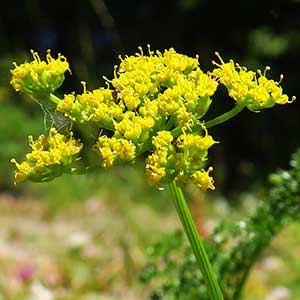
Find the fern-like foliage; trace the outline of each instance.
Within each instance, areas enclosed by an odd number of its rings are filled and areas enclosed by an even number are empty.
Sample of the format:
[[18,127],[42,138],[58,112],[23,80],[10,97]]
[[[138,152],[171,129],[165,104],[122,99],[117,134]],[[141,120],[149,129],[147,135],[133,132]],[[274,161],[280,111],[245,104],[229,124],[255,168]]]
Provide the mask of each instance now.
[[[300,220],[300,150],[292,156],[289,170],[280,170],[269,176],[272,185],[266,198],[261,200],[253,213],[242,220],[236,221],[229,220],[220,224],[205,242],[211,260],[217,275],[225,300],[236,300],[241,299],[243,288],[250,271],[264,249],[269,245],[271,240],[287,225]],[[151,294],[151,300],[209,300],[207,291],[196,261],[190,248],[186,246],[180,232],[166,236],[155,244],[150,250],[150,262],[145,268],[141,277],[143,281],[154,281],[157,287]],[[185,247],[185,251],[182,255],[182,247]]]

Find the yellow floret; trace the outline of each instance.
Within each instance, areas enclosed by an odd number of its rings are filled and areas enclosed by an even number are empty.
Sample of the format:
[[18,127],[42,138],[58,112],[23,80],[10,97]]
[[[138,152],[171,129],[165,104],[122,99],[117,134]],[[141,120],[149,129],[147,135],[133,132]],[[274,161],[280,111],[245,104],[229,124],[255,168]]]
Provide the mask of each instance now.
[[12,76],[11,83],[16,91],[26,93],[33,96],[37,95],[54,93],[53,92],[60,86],[64,80],[64,73],[69,69],[69,65],[66,59],[63,55],[59,54],[57,59],[54,59],[51,55],[49,49],[46,56],[46,61],[42,61],[37,52],[31,51],[34,59],[32,62],[26,62],[18,66],[15,62],[14,64],[15,68],[11,72]]
[[158,184],[160,182],[164,179],[167,174],[167,170],[166,166],[168,161],[168,153],[167,149],[159,149],[152,154],[147,157],[146,162],[146,176],[149,183],[149,184],[154,185]]
[[182,134],[177,140],[177,144],[178,148],[183,149],[188,149],[194,147],[198,148],[202,150],[206,150],[216,143],[210,135],[206,135],[203,137],[200,136],[195,134]]
[[39,181],[44,181],[60,175],[69,168],[72,163],[77,159],[77,154],[82,150],[82,145],[79,140],[75,140],[72,133],[67,137],[57,132],[53,127],[50,131],[49,137],[45,137],[44,135],[39,136],[35,142],[32,136],[29,136],[29,144],[32,149],[32,151],[26,155],[27,161],[18,164],[14,158],[10,161],[15,164],[18,170],[15,173],[15,182],[18,183],[26,180]]
[[74,93],[72,94],[65,95],[63,100],[57,105],[57,111],[62,112],[66,115],[65,116],[77,122],[83,123],[91,121],[96,122],[103,126],[112,127],[113,119],[120,119],[122,115],[124,107],[120,104],[116,102],[116,100],[113,95],[113,91],[109,89],[104,89],[102,88],[93,90],[92,92],[86,90],[86,86],[85,82],[82,82],[84,88],[83,93],[75,96]]
[[135,153],[136,147],[132,142],[122,138],[111,137],[104,136],[100,136],[97,142],[94,147],[95,151],[98,153],[102,160],[102,166],[106,168],[113,166],[116,160],[127,161],[132,161],[135,157]]
[[155,148],[155,149],[160,150],[167,149],[173,140],[173,136],[172,136],[171,132],[167,131],[159,131],[156,136],[155,135],[152,139],[152,143]]
[[201,170],[202,171],[197,171],[192,174],[191,177],[193,181],[202,191],[206,191],[208,189],[214,190],[215,188],[214,184],[213,186],[214,181],[212,177],[209,176],[209,174],[213,169],[211,166],[207,171]]
[[123,119],[119,122],[114,122],[114,124],[115,132],[116,136],[122,136],[127,139],[132,140],[138,140],[143,134],[147,132],[153,127],[155,123],[152,117],[144,117],[135,115],[135,113],[128,111],[127,112],[123,114]]
[[279,85],[283,77],[282,74],[279,82],[267,79],[266,74],[270,68],[266,67],[263,73],[259,70],[256,73],[252,71],[248,71],[245,67],[241,67],[233,62],[231,59],[229,63],[224,63],[224,62],[218,53],[216,54],[220,60],[221,64],[213,62],[217,67],[212,73],[217,76],[221,83],[225,85],[228,90],[230,96],[238,102],[243,102],[251,111],[257,111],[274,106],[276,104],[283,104],[290,103],[295,100],[295,96],[289,101],[288,96],[282,93],[282,89]]
[[177,53],[172,47],[171,49],[167,50],[164,51],[163,56],[163,63],[169,67],[177,71],[188,73],[189,73],[199,65],[198,58],[198,56],[195,58],[188,57],[188,56]]

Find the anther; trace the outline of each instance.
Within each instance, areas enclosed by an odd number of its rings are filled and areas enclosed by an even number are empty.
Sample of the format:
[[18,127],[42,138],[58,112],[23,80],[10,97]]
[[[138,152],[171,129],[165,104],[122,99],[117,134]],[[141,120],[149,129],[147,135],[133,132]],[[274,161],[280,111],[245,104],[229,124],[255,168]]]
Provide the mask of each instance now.
[[40,63],[41,61],[39,56],[38,53],[31,49],[30,52],[32,53],[34,60],[35,60]]
[[114,78],[117,78],[117,73],[118,65],[115,65],[114,68]]
[[270,70],[271,68],[268,66],[266,66],[263,74],[266,78],[266,72]]
[[109,80],[106,76],[102,76],[102,77],[106,82],[111,83],[112,83],[112,80]]
[[138,49],[140,50],[142,57],[143,55],[143,50],[141,46],[138,47]]
[[[219,53],[220,52],[215,51],[215,53],[214,53],[219,59],[222,64],[225,64]],[[216,63],[216,65],[217,65],[217,64]]]
[[154,53],[154,51],[151,51],[151,47],[150,44],[147,44],[148,52],[151,57],[152,57],[152,56]]
[[280,76],[278,84],[280,84],[284,77],[283,73],[282,75],[281,73]]

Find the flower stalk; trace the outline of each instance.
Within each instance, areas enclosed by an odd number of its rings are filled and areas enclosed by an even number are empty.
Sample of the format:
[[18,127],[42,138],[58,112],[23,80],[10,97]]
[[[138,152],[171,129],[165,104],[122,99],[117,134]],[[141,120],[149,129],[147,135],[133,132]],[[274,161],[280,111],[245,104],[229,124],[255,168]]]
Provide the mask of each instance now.
[[242,102],[235,104],[234,108],[219,116],[209,121],[205,122],[205,126],[206,128],[210,128],[220,124],[232,118],[242,111],[245,106],[246,105]]
[[210,262],[201,238],[197,230],[192,216],[189,209],[182,191],[176,184],[175,179],[169,183],[169,187],[176,210],[179,217],[182,225],[190,243],[191,247],[193,251],[207,286],[208,292],[211,300],[222,300],[224,299],[211,264]]
[[52,93],[50,93],[48,97],[50,101],[56,104],[59,104],[62,100],[58,97]]

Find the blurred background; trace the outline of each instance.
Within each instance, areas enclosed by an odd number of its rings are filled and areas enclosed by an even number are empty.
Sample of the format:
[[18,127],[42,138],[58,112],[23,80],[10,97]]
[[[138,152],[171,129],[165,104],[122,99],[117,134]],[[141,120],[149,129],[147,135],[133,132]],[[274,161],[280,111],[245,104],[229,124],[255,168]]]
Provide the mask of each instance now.
[[[93,236],[101,236],[111,226],[109,221],[113,220],[119,230],[113,239],[118,253],[107,261],[111,263],[107,268],[118,270],[117,258],[126,264],[138,264],[141,253],[161,229],[162,220],[166,221],[165,232],[175,224],[167,194],[145,185],[143,174],[143,162],[138,162],[136,167],[119,167],[105,173],[74,177],[65,176],[44,184],[25,184],[15,187],[13,183],[13,165],[8,162],[13,156],[20,162],[28,150],[27,137],[30,133],[35,137],[45,132],[52,120],[51,106],[42,107],[25,96],[16,94],[10,85],[10,71],[13,60],[19,64],[27,58],[31,59],[29,50],[34,49],[42,55],[49,48],[55,56],[58,51],[67,57],[72,71],[72,76],[67,74],[65,82],[58,92],[62,94],[82,90],[81,81],[86,81],[89,90],[104,85],[102,75],[112,78],[113,66],[119,62],[118,55],[134,54],[139,46],[151,45],[151,49],[161,51],[173,47],[180,53],[192,56],[199,54],[202,70],[212,70],[212,60],[216,58],[213,52],[218,51],[225,60],[233,59],[253,70],[271,66],[270,77],[278,81],[281,73],[285,75],[282,86],[286,94],[299,98],[299,89],[300,17],[300,0],[257,1],[159,0],[146,1],[128,0],[67,0],[63,1],[11,0],[3,3],[0,14],[0,171],[1,217],[9,229],[3,236],[14,243],[21,240],[26,244],[27,239],[19,231],[24,215],[29,214],[31,219],[28,231],[41,225],[41,235],[45,229],[39,222],[54,227],[58,219],[72,216],[76,221],[82,215],[73,211],[75,206],[80,213],[84,204],[88,221],[93,210],[110,215],[103,222],[103,232],[98,228]],[[219,127],[211,129],[211,133],[220,143],[210,150],[209,160],[214,169],[217,191],[206,196],[218,205],[220,199],[225,199],[225,205],[240,203],[242,194],[256,201],[251,195],[264,192],[268,174],[278,168],[287,168],[290,155],[300,146],[300,125],[299,100],[289,105],[279,106],[257,113],[245,110],[233,119]],[[58,276],[52,285],[68,286],[68,282],[76,283],[80,294],[84,279],[68,277],[68,271],[74,263],[73,259],[61,272],[59,262],[46,264]],[[214,99],[208,119],[228,110],[235,104],[221,90]],[[24,269],[11,269],[11,264],[1,259],[2,254],[13,250],[0,244],[0,262],[7,272],[26,277],[37,273],[37,266],[29,266],[25,263]],[[200,216],[211,213],[200,200],[204,197],[192,188],[188,188],[188,192]],[[81,263],[82,274],[90,274],[85,278],[96,278],[97,284],[102,280],[101,292],[112,285],[113,278],[102,274],[98,279]],[[77,258],[80,239],[88,238],[79,234],[71,242],[71,257]],[[153,230],[149,233],[149,224],[140,225],[140,218],[148,220],[153,224]],[[41,203],[33,204],[32,199],[42,200],[47,205],[40,207]],[[132,250],[128,244],[133,239],[138,240]],[[70,256],[63,251],[57,257],[63,259]],[[8,292],[3,288],[4,299],[11,299]],[[37,241],[38,233],[31,236],[32,240]],[[69,232],[83,232],[82,227]],[[124,227],[131,233],[121,234]],[[125,282],[131,278],[125,271]],[[14,203],[12,207],[6,203],[7,199]],[[41,291],[42,286],[34,286],[35,290]],[[56,120],[61,127],[68,126]],[[85,250],[93,253],[95,248]],[[95,259],[92,254],[87,259]],[[131,255],[136,256],[133,263]],[[63,228],[69,227],[64,223]]]

